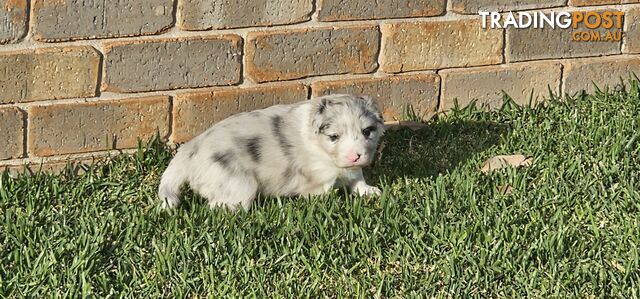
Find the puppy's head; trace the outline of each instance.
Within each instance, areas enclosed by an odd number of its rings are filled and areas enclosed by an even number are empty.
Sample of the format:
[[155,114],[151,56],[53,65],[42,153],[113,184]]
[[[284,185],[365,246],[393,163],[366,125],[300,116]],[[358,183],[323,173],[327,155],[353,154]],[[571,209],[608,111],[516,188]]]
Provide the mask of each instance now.
[[321,147],[333,160],[338,167],[345,168],[356,168],[366,166],[370,164],[375,153],[379,139],[384,134],[384,127],[383,120],[371,97],[360,97],[352,95],[337,94],[323,97],[312,100],[314,107],[312,114],[312,124],[317,142]]

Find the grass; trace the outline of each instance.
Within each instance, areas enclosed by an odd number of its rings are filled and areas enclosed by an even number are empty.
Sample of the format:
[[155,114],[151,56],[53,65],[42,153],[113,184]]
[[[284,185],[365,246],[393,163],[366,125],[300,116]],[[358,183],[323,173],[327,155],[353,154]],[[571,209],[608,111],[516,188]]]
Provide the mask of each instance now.
[[[0,181],[0,295],[11,297],[188,297],[398,297],[501,297],[580,298],[605,297],[631,298],[639,296],[640,195],[638,191],[640,164],[640,89],[635,81],[626,88],[575,97],[532,108],[521,108],[508,104],[499,111],[486,112],[470,107],[432,121],[426,130],[389,132],[384,139],[384,147],[374,165],[365,172],[369,180],[385,190],[381,198],[362,198],[337,192],[313,198],[263,198],[248,212],[233,213],[209,209],[202,199],[189,193],[181,208],[166,212],[158,208],[155,195],[159,178],[172,153],[155,141],[140,149],[136,155],[119,157],[88,169],[85,174],[39,175],[11,179],[6,173]],[[485,175],[478,171],[484,160],[495,155],[519,153],[535,157],[532,167],[502,170]]]

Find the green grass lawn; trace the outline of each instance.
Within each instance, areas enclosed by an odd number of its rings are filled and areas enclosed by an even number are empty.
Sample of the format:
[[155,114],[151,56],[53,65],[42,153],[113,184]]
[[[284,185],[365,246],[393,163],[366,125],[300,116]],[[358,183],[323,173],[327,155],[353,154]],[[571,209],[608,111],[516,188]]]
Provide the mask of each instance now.
[[[639,248],[640,244],[640,88],[633,82],[624,90],[579,97],[532,108],[520,108],[510,105],[491,113],[469,108],[432,121],[426,129],[391,131],[384,137],[384,148],[373,166],[365,172],[371,183],[382,187],[384,194],[378,198],[363,198],[338,192],[314,198],[261,198],[249,212],[232,213],[209,209],[203,200],[190,193],[180,207],[171,211],[160,210],[155,196],[159,178],[172,153],[154,141],[133,156],[122,156],[96,166],[83,175],[34,175],[12,179],[5,173],[0,182],[0,296],[21,297],[88,295],[102,297],[223,297],[390,297],[405,298],[418,296],[451,298],[472,297],[611,297],[628,298],[640,296]],[[478,171],[485,159],[500,154],[522,154],[534,157],[533,164],[525,168],[499,170],[486,175]]]

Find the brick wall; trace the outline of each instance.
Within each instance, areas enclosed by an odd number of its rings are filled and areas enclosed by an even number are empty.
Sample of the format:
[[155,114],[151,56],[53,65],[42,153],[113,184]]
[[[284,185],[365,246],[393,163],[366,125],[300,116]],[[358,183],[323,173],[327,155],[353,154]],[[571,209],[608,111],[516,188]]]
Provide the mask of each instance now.
[[[398,118],[409,103],[428,117],[451,108],[456,100],[463,105],[475,99],[492,107],[500,106],[504,90],[520,103],[527,103],[532,94],[537,101],[551,92],[560,94],[589,89],[592,81],[613,85],[630,72],[640,72],[640,4],[640,0],[523,0],[519,1],[451,0],[348,0],[130,0],[108,1],[78,0],[0,0],[0,167],[46,163],[45,168],[57,168],[69,159],[85,160],[135,148],[137,138],[147,139],[157,132],[170,143],[182,143],[212,124],[234,113],[336,92],[367,93],[380,99],[386,119]],[[482,29],[479,10],[508,11],[592,11],[613,10],[625,12],[623,38],[621,42],[586,43],[569,41],[570,35],[563,30]]]

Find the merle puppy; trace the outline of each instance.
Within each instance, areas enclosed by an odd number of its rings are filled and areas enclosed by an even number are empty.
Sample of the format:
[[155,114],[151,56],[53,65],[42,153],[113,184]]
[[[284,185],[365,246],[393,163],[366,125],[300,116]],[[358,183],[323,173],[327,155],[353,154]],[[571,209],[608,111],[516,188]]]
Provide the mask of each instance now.
[[216,124],[192,140],[182,145],[164,173],[159,188],[159,197],[164,207],[174,207],[179,204],[180,187],[188,182],[192,189],[207,199],[211,207],[224,205],[233,211],[239,206],[248,210],[257,194],[281,196],[322,194],[337,186],[344,186],[361,195],[380,194],[380,189],[366,184],[361,168],[370,164],[384,130],[383,119],[370,97],[336,94],[288,105],[277,105],[264,109],[234,115]]

